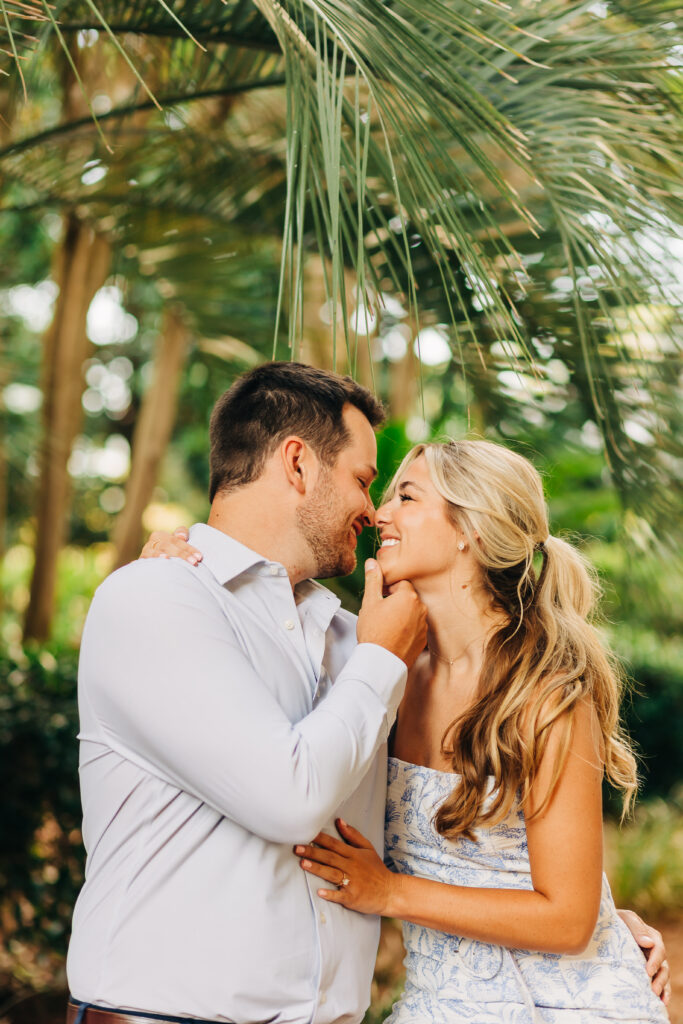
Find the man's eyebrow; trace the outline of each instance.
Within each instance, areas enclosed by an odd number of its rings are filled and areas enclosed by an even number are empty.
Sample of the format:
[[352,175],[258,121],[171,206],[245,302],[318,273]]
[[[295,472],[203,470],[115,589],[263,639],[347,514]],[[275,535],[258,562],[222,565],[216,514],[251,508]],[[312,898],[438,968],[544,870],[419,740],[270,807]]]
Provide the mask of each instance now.
[[370,480],[372,481],[378,476],[378,471],[377,467],[370,464],[366,465],[366,471],[370,477]]

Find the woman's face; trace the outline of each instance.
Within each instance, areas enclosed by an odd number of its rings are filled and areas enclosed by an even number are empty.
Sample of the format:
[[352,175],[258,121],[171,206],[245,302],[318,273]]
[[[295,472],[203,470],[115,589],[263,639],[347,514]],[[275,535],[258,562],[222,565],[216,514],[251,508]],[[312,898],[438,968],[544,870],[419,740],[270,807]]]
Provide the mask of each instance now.
[[393,497],[376,511],[376,524],[380,532],[381,544],[377,556],[386,583],[391,584],[401,580],[410,580],[419,591],[419,582],[452,572],[457,552],[457,545],[462,536],[447,518],[447,504],[432,484],[425,456],[419,456],[403,472],[397,483]]

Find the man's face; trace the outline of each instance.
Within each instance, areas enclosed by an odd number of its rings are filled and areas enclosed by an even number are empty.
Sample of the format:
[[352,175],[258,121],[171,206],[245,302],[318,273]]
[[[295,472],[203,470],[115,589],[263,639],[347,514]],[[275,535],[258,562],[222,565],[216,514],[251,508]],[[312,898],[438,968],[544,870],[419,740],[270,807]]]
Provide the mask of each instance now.
[[374,507],[369,495],[369,488],[376,474],[376,439],[369,421],[355,406],[347,405],[342,415],[350,438],[332,466],[321,465],[318,480],[312,493],[297,511],[299,527],[313,555],[316,568],[314,575],[320,579],[351,573],[355,567],[357,538],[364,526],[374,523]]

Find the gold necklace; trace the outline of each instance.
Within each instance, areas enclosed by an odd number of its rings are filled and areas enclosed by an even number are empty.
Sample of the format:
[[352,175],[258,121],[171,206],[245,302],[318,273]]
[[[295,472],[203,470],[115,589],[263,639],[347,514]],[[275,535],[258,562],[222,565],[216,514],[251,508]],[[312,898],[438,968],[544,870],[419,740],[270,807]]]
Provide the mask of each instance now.
[[432,655],[437,659],[451,666],[461,659],[462,657],[472,645],[490,632],[490,629],[488,629],[477,636],[465,646],[456,658],[447,658],[436,651],[428,644],[427,648]]

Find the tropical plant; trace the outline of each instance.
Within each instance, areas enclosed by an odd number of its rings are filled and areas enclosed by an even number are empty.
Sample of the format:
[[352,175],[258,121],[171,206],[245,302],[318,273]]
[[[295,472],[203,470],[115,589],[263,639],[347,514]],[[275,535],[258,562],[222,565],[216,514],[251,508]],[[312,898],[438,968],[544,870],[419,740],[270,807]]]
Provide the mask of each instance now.
[[[676,334],[680,301],[669,268],[668,239],[681,224],[681,94],[675,61],[680,37],[668,0],[634,4],[547,0],[510,9],[496,2],[316,0],[208,0],[204,4],[65,0],[55,4],[2,0],[8,83],[2,106],[7,123],[0,167],[7,185],[1,211],[53,209],[113,250],[114,268],[149,276],[202,337],[202,287],[216,274],[217,256],[238,252],[258,233],[282,253],[272,352],[298,355],[304,338],[304,284],[310,251],[319,253],[331,324],[332,362],[355,370],[368,333],[358,329],[391,292],[402,296],[415,331],[426,318],[444,324],[453,350],[451,370],[464,378],[463,402],[487,408],[510,395],[501,373],[514,373],[529,392],[553,388],[552,363],[563,359],[603,435],[616,480],[638,511],[670,517],[680,452],[673,436],[679,366]],[[350,308],[346,274],[353,267],[357,286],[356,310]],[[219,303],[209,337],[226,313]],[[49,404],[45,436],[55,437]],[[22,80],[34,102],[20,103]],[[289,350],[279,329],[285,312]],[[44,480],[54,459],[44,458]]]

